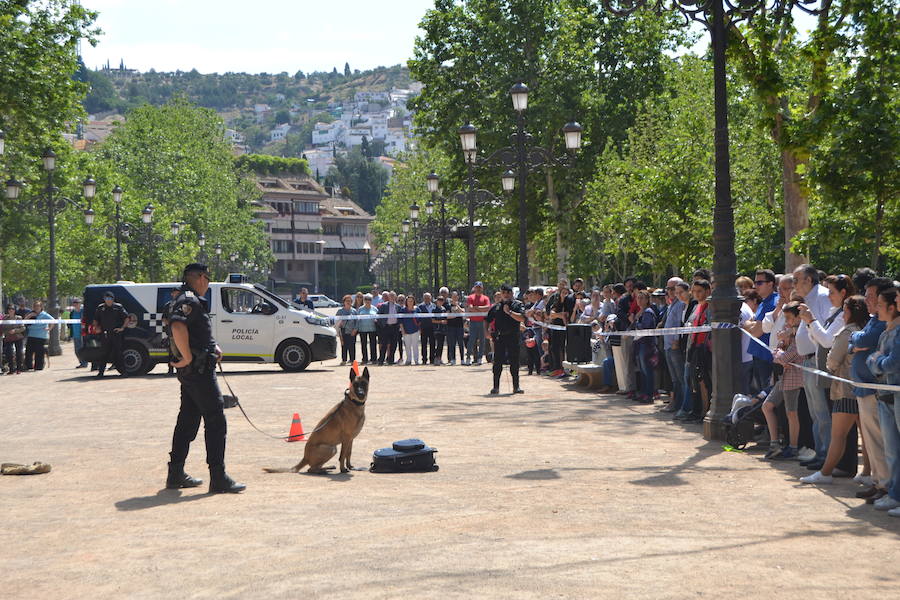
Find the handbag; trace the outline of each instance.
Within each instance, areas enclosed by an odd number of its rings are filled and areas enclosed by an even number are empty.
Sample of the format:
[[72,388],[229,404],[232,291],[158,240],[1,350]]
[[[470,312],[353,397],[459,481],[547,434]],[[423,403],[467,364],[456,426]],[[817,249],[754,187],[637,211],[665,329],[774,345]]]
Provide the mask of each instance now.
[[395,441],[390,448],[384,448],[377,450],[373,453],[373,458],[370,468],[370,472],[377,473],[422,472],[438,471],[439,466],[435,463],[434,454],[438,450],[428,446],[421,440],[417,438]]
[[[817,369],[828,373],[827,364],[827,358],[830,348],[826,348],[817,344],[816,359]],[[827,389],[831,387],[831,379],[817,374],[817,387]],[[832,315],[824,322],[824,327],[826,329],[831,326],[838,316],[842,314],[841,309],[836,309]]]

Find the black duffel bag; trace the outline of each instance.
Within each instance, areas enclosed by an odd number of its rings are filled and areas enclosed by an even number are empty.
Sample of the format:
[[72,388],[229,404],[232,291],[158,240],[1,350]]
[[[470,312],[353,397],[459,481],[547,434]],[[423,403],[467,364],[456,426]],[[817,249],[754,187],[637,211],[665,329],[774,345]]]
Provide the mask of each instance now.
[[374,451],[373,460],[370,467],[370,472],[381,473],[412,472],[424,472],[437,471],[439,467],[435,462],[434,454],[438,450],[428,446],[420,439],[413,438],[394,442],[390,448],[384,448]]

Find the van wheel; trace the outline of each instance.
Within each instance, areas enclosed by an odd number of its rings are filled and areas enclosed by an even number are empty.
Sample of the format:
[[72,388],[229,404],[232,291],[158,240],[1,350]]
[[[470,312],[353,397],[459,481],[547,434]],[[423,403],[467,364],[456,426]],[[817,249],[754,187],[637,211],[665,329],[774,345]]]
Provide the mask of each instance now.
[[276,357],[279,364],[283,370],[291,372],[298,372],[306,369],[311,361],[311,353],[309,347],[304,341],[297,339],[288,339],[281,343],[276,353]]
[[147,374],[153,367],[148,351],[142,344],[132,342],[124,344],[122,361],[126,376],[139,376]]

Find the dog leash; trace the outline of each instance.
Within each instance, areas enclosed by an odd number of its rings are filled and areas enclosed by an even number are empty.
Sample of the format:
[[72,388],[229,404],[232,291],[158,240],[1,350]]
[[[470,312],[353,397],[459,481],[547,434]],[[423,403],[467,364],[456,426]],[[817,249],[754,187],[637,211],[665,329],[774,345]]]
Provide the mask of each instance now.
[[[238,398],[234,393],[230,385],[225,377],[224,370],[220,361],[218,365],[221,378],[234,400],[235,404],[239,409],[249,424],[260,433],[274,439],[285,440],[291,438],[291,435],[280,436],[274,435],[264,431],[255,425],[244,410]],[[305,439],[299,439],[295,441],[308,441]]]

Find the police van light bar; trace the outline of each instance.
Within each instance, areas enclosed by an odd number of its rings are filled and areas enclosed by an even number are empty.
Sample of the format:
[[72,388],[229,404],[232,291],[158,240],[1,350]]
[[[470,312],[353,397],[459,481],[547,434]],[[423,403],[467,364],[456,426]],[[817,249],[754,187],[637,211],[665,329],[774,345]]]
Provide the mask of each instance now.
[[234,284],[241,283],[246,283],[247,279],[245,275],[240,273],[229,273],[226,282]]

